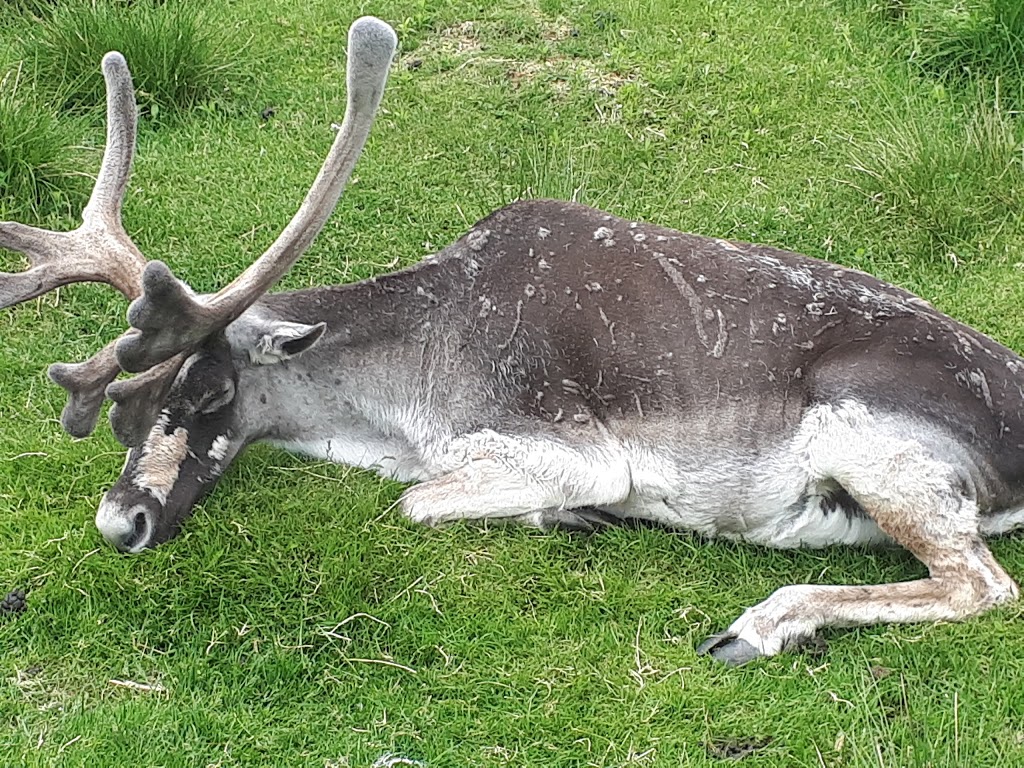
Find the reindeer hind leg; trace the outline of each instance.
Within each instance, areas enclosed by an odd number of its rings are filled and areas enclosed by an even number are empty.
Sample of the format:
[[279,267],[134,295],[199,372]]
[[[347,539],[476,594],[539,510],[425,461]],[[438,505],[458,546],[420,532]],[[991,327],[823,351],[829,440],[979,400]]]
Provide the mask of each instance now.
[[873,418],[852,421],[829,407],[829,422],[817,424],[805,444],[813,473],[842,485],[880,528],[927,566],[929,574],[926,578],[902,583],[865,586],[792,585],[779,589],[766,600],[748,610],[724,633],[710,638],[697,649],[729,664],[741,664],[761,656],[770,656],[808,640],[821,627],[964,619],[1018,597],[1017,585],[998,564],[981,537],[976,504],[963,480],[962,470],[942,460],[919,439],[892,437],[899,432],[889,429],[864,431]]

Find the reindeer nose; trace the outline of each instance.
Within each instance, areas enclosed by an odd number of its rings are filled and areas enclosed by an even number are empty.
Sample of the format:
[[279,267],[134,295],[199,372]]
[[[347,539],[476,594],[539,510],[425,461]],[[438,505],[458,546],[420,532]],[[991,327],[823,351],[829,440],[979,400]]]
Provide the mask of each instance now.
[[96,517],[96,525],[103,537],[121,552],[136,553],[146,548],[152,536],[153,526],[153,513],[146,504],[137,502],[132,504],[127,504],[107,493],[101,502]]

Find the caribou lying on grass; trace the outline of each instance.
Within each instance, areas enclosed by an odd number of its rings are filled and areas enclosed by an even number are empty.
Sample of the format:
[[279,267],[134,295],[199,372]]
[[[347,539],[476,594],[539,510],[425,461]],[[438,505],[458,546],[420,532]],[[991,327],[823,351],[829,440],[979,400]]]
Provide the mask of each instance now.
[[137,108],[125,59],[113,52],[102,61],[108,92],[108,138],[100,172],[80,229],[61,234],[10,222],[0,224],[0,245],[29,256],[31,269],[0,276],[0,307],[20,303],[66,283],[107,281],[130,299],[129,331],[85,363],[52,365],[49,376],[70,393],[61,423],[75,437],[90,434],[106,397],[115,434],[129,450],[123,473],[100,503],[96,523],[106,540],[132,553],[167,540],[245,446],[258,440],[414,482],[400,502],[409,518],[432,525],[460,519],[507,518],[538,526],[588,527],[632,519],[779,547],[895,542],[916,555],[930,570],[927,579],[876,586],[787,585],[699,648],[730,664],[779,653],[826,626],[965,618],[1017,597],[1018,589],[981,538],[1024,524],[1024,359],[912,295],[862,273],[773,248],[684,234],[564,202],[533,200],[514,203],[481,220],[461,239],[413,267],[349,285],[267,294],[310,244],[334,208],[371,128],[397,41],[384,22],[364,17],[350,29],[347,110],[342,128],[300,211],[264,255],[218,294],[197,296],[160,261],[147,262],[120,225],[120,210],[134,151]]

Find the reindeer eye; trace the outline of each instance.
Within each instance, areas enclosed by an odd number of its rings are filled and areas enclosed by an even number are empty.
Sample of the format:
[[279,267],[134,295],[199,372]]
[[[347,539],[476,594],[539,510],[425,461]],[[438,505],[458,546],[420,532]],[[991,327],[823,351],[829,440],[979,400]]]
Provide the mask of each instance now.
[[228,379],[221,387],[204,394],[197,406],[196,411],[203,414],[210,414],[226,406],[232,402],[235,396],[236,391],[234,382]]

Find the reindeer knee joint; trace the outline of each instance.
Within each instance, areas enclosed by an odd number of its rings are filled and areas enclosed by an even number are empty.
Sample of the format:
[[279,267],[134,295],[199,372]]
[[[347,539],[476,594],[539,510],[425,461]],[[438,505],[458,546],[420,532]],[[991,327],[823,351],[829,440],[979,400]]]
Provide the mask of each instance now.
[[932,577],[940,585],[955,616],[962,617],[978,614],[998,605],[1015,600],[1019,595],[1018,585],[995,561],[986,549],[984,562],[941,571]]

